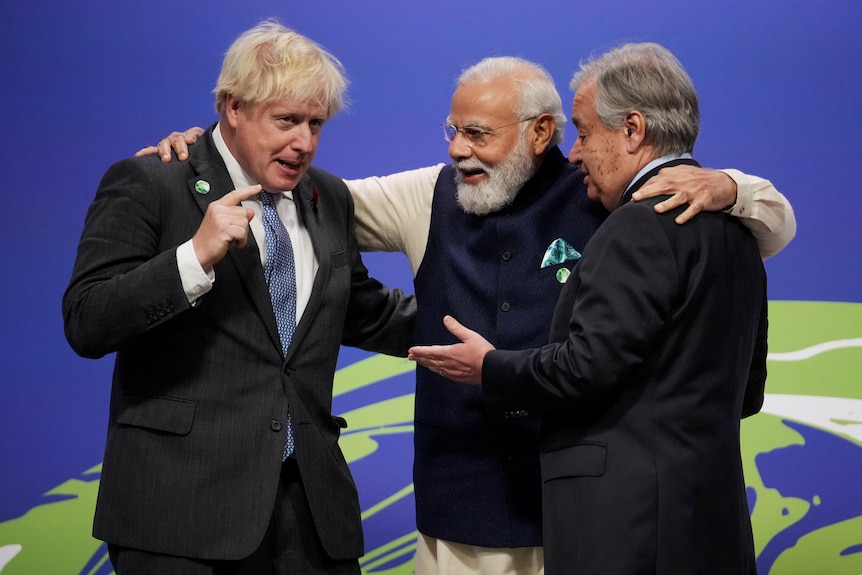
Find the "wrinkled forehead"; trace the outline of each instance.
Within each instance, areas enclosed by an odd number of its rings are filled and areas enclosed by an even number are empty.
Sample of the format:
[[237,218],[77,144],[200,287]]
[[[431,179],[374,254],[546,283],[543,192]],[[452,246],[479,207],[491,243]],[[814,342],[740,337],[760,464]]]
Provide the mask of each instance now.
[[449,118],[450,122],[458,126],[473,125],[492,127],[513,121],[518,118],[516,110],[519,102],[519,95],[514,85],[504,79],[497,79],[486,82],[474,82],[463,84],[457,88],[452,98]]
[[239,100],[250,114],[263,114],[273,116],[294,116],[299,115],[328,120],[332,114],[329,103],[324,94],[296,94],[290,91],[270,93],[265,99],[259,101]]
[[588,80],[579,87],[573,98],[572,111],[572,121],[576,127],[581,127],[589,122],[596,116],[595,107],[595,100],[597,91],[597,87],[594,80]]
[[299,99],[292,95],[284,95],[279,97],[275,97],[251,106],[257,111],[262,112],[268,115],[282,117],[306,117],[327,120],[329,115],[329,109],[327,103],[320,98],[312,98],[308,100]]

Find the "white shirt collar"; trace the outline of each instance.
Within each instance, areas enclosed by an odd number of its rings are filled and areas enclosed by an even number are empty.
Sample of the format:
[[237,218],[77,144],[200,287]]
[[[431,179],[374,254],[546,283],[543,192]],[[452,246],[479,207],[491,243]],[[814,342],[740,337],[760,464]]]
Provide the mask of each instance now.
[[673,154],[660,157],[651,161],[642,168],[629,183],[625,191],[627,192],[630,187],[644,175],[657,166],[677,159],[691,159],[691,154],[687,153],[681,154]]

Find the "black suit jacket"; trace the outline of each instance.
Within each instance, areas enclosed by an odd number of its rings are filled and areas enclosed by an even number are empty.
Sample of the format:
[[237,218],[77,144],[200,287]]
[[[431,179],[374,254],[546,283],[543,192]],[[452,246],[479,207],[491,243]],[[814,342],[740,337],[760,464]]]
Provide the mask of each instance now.
[[[364,552],[357,494],[352,477],[337,442],[343,421],[331,415],[332,385],[339,346],[343,343],[389,354],[405,355],[415,332],[415,301],[369,278],[355,244],[352,200],[340,179],[313,167],[293,195],[311,237],[319,264],[310,301],[300,320],[286,357],[282,357],[276,323],[253,234],[243,249],[232,248],[215,268],[214,288],[191,308],[183,291],[176,263],[176,248],[194,235],[209,204],[234,188],[212,139],[212,129],[191,149],[189,161],[164,164],[155,156],[122,160],[107,170],[87,216],[72,277],[63,301],[66,336],[80,355],[93,358],[116,352],[106,448],[94,526],[94,536],[119,545],[162,553],[209,559],[239,559],[256,550],[271,519],[281,467],[285,417],[290,409],[296,441],[296,456],[314,520],[314,526],[328,554],[335,559],[356,558]],[[195,191],[199,181],[209,182],[209,194]]]
[[[659,216],[652,210],[656,200],[625,204],[614,211],[589,242],[578,265],[561,293],[551,332],[551,344],[536,350],[490,352],[483,365],[483,387],[487,401],[543,410],[542,437],[543,512],[546,570],[547,574],[710,573],[742,574],[755,572],[753,545],[739,447],[739,419],[760,409],[766,374],[766,277],[754,239],[737,220],[719,213],[703,213],[681,227],[672,220],[683,208]],[[656,172],[658,167],[634,186],[625,198]]]

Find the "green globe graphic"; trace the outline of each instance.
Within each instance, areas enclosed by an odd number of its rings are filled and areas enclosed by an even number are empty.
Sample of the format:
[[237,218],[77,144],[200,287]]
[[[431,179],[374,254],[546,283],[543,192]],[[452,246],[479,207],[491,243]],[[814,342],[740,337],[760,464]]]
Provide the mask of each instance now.
[[[742,450],[759,570],[762,575],[862,575],[862,364],[862,304],[851,303],[771,301],[767,397],[761,413],[742,422]],[[336,377],[334,409],[351,425],[342,436],[341,445],[353,471],[360,494],[366,538],[366,554],[360,562],[364,574],[411,575],[417,535],[413,515],[412,457],[413,363],[400,359],[375,355],[340,369]],[[5,575],[108,575],[113,573],[103,544],[90,536],[100,467],[84,463],[82,473],[44,494],[25,514],[0,523],[0,574]]]
[[862,490],[858,479],[862,476],[862,313],[861,304],[818,302],[770,302],[770,316],[767,397],[761,414],[742,422],[742,446],[759,572],[771,575],[857,575],[862,572]]

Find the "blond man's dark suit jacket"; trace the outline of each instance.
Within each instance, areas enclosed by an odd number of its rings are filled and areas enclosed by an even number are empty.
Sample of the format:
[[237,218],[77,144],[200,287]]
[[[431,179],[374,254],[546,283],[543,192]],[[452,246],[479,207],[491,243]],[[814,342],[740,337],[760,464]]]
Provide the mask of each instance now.
[[[547,575],[712,574],[741,575],[755,573],[754,551],[740,455],[739,418],[757,412],[762,404],[766,370],[766,277],[755,241],[739,221],[719,213],[703,213],[681,227],[672,220],[683,208],[659,216],[652,209],[659,198],[618,207],[593,236],[560,295],[551,331],[551,344],[535,351],[491,351],[483,365],[483,388],[487,402],[542,409],[543,526]],[[656,173],[659,167],[638,181],[625,198]]]
[[[164,164],[155,156],[122,160],[107,171],[88,213],[72,278],[63,300],[66,336],[79,355],[96,358],[117,351],[110,406],[109,426],[93,535],[118,545],[162,553],[209,559],[239,559],[252,553],[261,541],[273,512],[285,435],[283,423],[289,407],[295,431],[296,456],[317,532],[327,553],[334,559],[357,558],[364,552],[357,494],[351,474],[337,442],[344,421],[331,415],[332,383],[340,344],[405,356],[415,328],[415,302],[397,290],[390,291],[367,275],[354,241],[353,202],[341,180],[314,167],[293,194],[320,263],[310,300],[299,322],[286,358],[282,357],[276,323],[253,234],[243,249],[232,248],[216,267],[214,287],[191,308],[178,276],[176,248],[194,235],[209,204],[234,188],[209,132],[191,150],[189,161]],[[209,182],[209,194],[196,191],[198,181]]]

